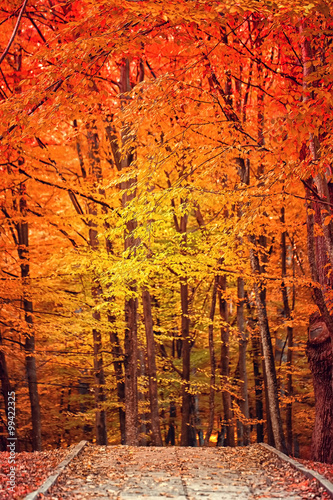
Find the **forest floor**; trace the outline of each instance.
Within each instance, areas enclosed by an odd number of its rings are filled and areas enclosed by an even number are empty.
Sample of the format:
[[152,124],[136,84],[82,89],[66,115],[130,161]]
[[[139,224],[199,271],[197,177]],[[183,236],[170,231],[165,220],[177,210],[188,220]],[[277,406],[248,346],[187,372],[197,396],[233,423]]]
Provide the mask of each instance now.
[[[88,444],[81,452],[66,468],[55,484],[44,498],[55,500],[121,499],[121,500],[173,498],[179,500],[213,500],[278,499],[289,500],[330,499],[329,495],[314,481],[309,479],[269,451],[258,445],[242,448],[185,448],[179,447],[151,448],[120,446],[103,447]],[[38,488],[53,471],[56,465],[70,452],[70,448],[37,453],[18,453],[16,457],[16,489],[14,494],[7,492],[8,464],[8,453],[0,453],[0,496],[1,500],[23,499],[26,494]],[[333,475],[333,467],[308,461],[300,461],[307,467],[317,471],[332,481]]]

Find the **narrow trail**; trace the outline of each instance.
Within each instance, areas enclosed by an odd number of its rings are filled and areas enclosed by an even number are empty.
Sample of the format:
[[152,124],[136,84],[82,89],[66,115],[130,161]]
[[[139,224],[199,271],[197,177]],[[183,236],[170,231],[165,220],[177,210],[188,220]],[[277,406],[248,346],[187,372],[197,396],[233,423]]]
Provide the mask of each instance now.
[[329,497],[315,481],[311,481],[267,450],[257,445],[244,448],[195,448],[169,447],[165,448],[116,446],[105,447],[88,445],[68,466],[45,497],[54,500],[75,499],[97,499],[132,500],[137,499],[160,500],[165,497],[180,500],[239,500],[264,498],[285,500],[328,499]]

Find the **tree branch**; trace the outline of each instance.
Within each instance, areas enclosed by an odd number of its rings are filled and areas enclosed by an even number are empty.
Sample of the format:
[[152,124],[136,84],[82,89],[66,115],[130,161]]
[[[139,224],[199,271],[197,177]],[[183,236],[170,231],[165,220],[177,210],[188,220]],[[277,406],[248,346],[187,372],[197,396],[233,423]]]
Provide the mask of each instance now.
[[27,4],[28,0],[24,0],[23,4],[21,9],[15,26],[11,37],[4,51],[0,57],[0,66],[1,64],[8,53],[13,42],[18,31],[19,25],[24,12],[25,8]]
[[[66,192],[75,194],[107,208],[111,210],[115,209],[112,207],[107,203],[103,201],[97,199],[92,196],[86,195],[82,193],[77,190],[63,186],[41,179],[38,178],[29,174],[24,170],[22,168],[18,168],[19,173],[21,173],[30,179],[34,180],[42,184],[57,188]],[[11,164],[16,168],[17,168],[16,165]]]

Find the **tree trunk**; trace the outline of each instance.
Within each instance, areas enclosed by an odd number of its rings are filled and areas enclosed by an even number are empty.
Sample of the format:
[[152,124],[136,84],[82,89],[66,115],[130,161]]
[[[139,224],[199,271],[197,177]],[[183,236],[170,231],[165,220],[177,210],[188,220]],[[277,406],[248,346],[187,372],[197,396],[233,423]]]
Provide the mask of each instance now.
[[[267,380],[265,362],[264,357],[262,363],[263,373],[264,387],[265,401],[266,423],[266,427],[267,441],[270,446],[275,447],[274,433],[273,432],[271,415],[270,410],[268,391],[268,384]],[[261,349],[262,351],[262,347],[261,345]]]
[[[237,294],[238,298],[237,309],[237,324],[239,336],[239,369],[240,387],[241,397],[240,408],[245,421],[249,421],[249,408],[248,385],[246,361],[247,345],[248,341],[245,329],[244,308],[245,295],[244,290],[244,281],[240,276],[237,280]],[[249,444],[249,427],[248,423],[240,422],[240,443],[237,443],[245,446]]]
[[[138,300],[135,296],[137,291],[136,283],[133,282],[129,284],[129,292],[132,296],[125,300],[125,404],[125,412],[126,444],[134,446],[138,445],[138,405],[137,382],[138,347],[137,334],[137,328]],[[122,197],[122,207],[126,208],[136,196],[136,178],[134,174],[133,177],[121,183]],[[135,219],[130,219],[126,224],[124,238],[124,250],[130,250],[133,256],[134,251],[139,242],[135,239],[134,232],[137,227],[137,223]],[[122,97],[131,90],[130,79],[130,68],[129,61],[127,58],[122,61],[120,77],[120,92]],[[129,150],[126,155],[120,161],[120,170],[122,171],[130,167],[133,160],[133,154]],[[126,146],[129,139],[129,126],[124,126],[121,132],[122,146]]]
[[261,337],[264,359],[267,382],[267,386],[268,400],[274,438],[276,448],[284,453],[287,453],[280,411],[278,395],[278,389],[273,350],[269,328],[266,305],[266,291],[259,281],[260,277],[260,268],[259,259],[255,249],[256,243],[255,238],[251,235],[250,240],[253,246],[250,250],[250,258],[252,271],[256,280],[254,284],[255,296],[259,322],[259,328]]
[[[281,256],[282,278],[281,288],[282,294],[284,313],[284,317],[287,321],[291,322],[291,311],[289,303],[287,287],[286,286],[284,280],[287,274],[287,267],[286,263],[287,259],[286,234],[284,230],[281,236]],[[292,363],[293,333],[293,329],[289,324],[287,327],[287,348],[288,346],[287,355],[287,397],[292,398],[293,391],[292,378]],[[292,453],[293,447],[292,403],[290,400],[286,406],[286,425],[287,445],[290,453]],[[282,206],[281,213],[281,221],[283,225],[285,222],[285,210]]]
[[[131,298],[126,300],[125,305],[125,321],[126,325],[125,332],[125,444],[135,446],[138,444],[138,405],[137,382],[138,345],[137,344],[137,312],[138,302],[136,298]],[[131,289],[136,292],[136,287]]]
[[124,445],[126,440],[125,435],[125,387],[123,366],[124,360],[124,354],[119,341],[118,335],[113,326],[115,319],[112,315],[108,315],[108,320],[110,324],[110,338],[111,350],[113,358],[113,363],[117,386],[117,396],[119,408],[119,420],[121,439],[121,444]]
[[147,361],[149,385],[150,406],[151,418],[151,432],[152,430],[151,441],[153,446],[162,446],[162,440],[160,428],[159,414],[158,395],[157,376],[155,352],[155,341],[154,336],[150,293],[145,288],[142,292],[142,300],[145,325],[147,348]]
[[[333,283],[333,225],[331,220],[326,218],[332,216],[333,187],[331,181],[331,173],[329,169],[319,173],[305,181],[307,205],[307,226],[308,256],[312,279],[314,283],[313,290],[314,299],[320,313],[310,319],[308,357],[313,377],[315,397],[316,416],[312,439],[313,459],[333,464],[333,424],[332,420],[333,410],[332,385],[333,381],[333,365],[332,361],[333,337],[333,318],[330,312],[332,308],[331,294]],[[306,23],[303,19],[300,25],[301,45],[303,64],[303,86],[304,92],[303,101],[307,102],[314,97],[316,82],[311,80],[311,74],[315,71],[314,62],[315,56],[312,51],[311,42],[306,36]],[[309,153],[308,161],[317,164],[320,157],[320,149],[319,138],[310,132],[309,137]],[[322,235],[315,234],[315,224],[322,229]]]
[[209,342],[210,364],[211,373],[210,378],[209,408],[209,419],[207,431],[204,440],[204,445],[208,447],[211,434],[213,430],[214,421],[215,413],[215,394],[216,372],[216,361],[214,347],[214,320],[216,304],[217,292],[219,277],[215,275],[212,294],[212,298],[210,311],[209,318],[210,322],[209,325],[208,338]]
[[183,363],[182,376],[182,409],[181,432],[181,446],[190,446],[190,426],[191,404],[191,395],[189,391],[190,387],[190,358],[191,344],[189,334],[190,336],[190,326],[188,302],[189,301],[188,292],[188,285],[186,279],[183,279],[180,286],[182,316],[181,317],[182,343],[182,359]]
[[[143,345],[138,344],[138,383],[141,382],[138,385],[138,446],[148,446],[148,435],[149,421],[147,399],[147,394],[145,380],[147,376],[147,366],[146,353]],[[149,384],[148,386],[148,392],[149,390]]]
[[[107,437],[106,416],[105,403],[106,399],[104,387],[105,387],[105,380],[103,362],[101,351],[102,351],[102,341],[100,329],[93,328],[94,363],[95,388],[94,392],[95,394],[95,408],[96,414],[95,418],[96,432],[96,445],[107,445]],[[94,311],[93,317],[96,321],[100,321],[100,314]]]
[[25,337],[26,369],[28,382],[32,424],[32,442],[34,451],[41,451],[42,447],[41,424],[41,416],[37,380],[36,360],[34,355],[35,347],[35,337],[33,323],[33,305],[28,296],[27,287],[30,273],[29,256],[29,231],[28,224],[23,218],[26,214],[25,186],[21,185],[20,190],[20,209],[22,220],[16,225],[18,240],[18,255],[21,262],[21,273],[23,293],[23,308],[25,317],[26,327]]
[[1,347],[3,346],[1,333],[0,331],[0,370],[1,392],[4,400],[4,404],[6,416],[8,419],[8,394],[12,392],[12,386],[11,386],[8,372],[5,354]]
[[231,403],[231,395],[228,389],[230,384],[229,380],[230,374],[229,361],[230,363],[229,354],[229,337],[228,314],[228,310],[227,301],[225,297],[226,287],[226,276],[219,276],[218,293],[218,297],[221,326],[221,368],[222,390],[222,396],[224,416],[224,423],[226,427],[226,446],[235,446],[235,441],[233,419]]
[[251,338],[252,340],[253,369],[255,386],[255,397],[256,415],[256,419],[259,421],[256,425],[257,442],[260,443],[264,441],[263,422],[259,422],[263,420],[263,378],[260,372],[260,355],[261,353],[259,339],[256,333],[253,333]]
[[317,312],[310,317],[309,335],[307,347],[307,354],[310,366],[313,376],[313,381],[315,397],[315,404],[316,414],[312,442],[312,460],[322,462],[333,464],[333,449],[332,445],[333,439],[333,407],[332,403],[333,397],[333,380],[332,373],[333,361],[332,340],[327,327],[323,319]]
[[[102,351],[102,336],[99,328],[94,327],[92,331],[93,337],[94,363],[94,375],[95,383],[94,387],[95,401],[95,417],[96,443],[99,445],[107,445],[107,432],[105,402],[106,401],[105,390],[105,380]],[[91,123],[87,124],[88,155],[92,174],[96,189],[98,184],[102,179],[102,173],[100,161],[99,142],[98,132],[94,121]],[[92,250],[97,251],[99,246],[97,225],[92,218],[89,222],[89,243]],[[102,293],[101,285],[97,284],[92,287],[92,294],[96,306]],[[95,205],[90,203],[88,207],[89,214],[96,218],[97,210]],[[97,324],[101,321],[101,317],[99,311],[93,311],[93,318]]]

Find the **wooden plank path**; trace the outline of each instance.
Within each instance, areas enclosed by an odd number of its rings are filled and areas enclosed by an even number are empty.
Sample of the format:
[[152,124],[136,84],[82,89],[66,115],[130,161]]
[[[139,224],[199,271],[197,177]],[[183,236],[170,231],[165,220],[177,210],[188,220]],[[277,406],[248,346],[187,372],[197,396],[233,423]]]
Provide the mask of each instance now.
[[[58,477],[54,479],[55,474],[36,492],[27,496],[25,500],[36,500],[40,498],[49,498],[53,500],[86,500],[95,499],[132,500],[136,499],[159,500],[163,498],[172,498],[178,500],[211,500],[280,499],[286,500],[327,499],[331,496],[315,481],[308,480],[303,473],[295,470],[294,465],[282,460],[273,450],[257,445],[241,448],[199,448],[167,447],[163,448],[149,447],[112,446],[107,447],[80,444],[71,455],[71,459],[64,467],[60,467]],[[333,489],[333,485],[327,481],[328,487]]]

